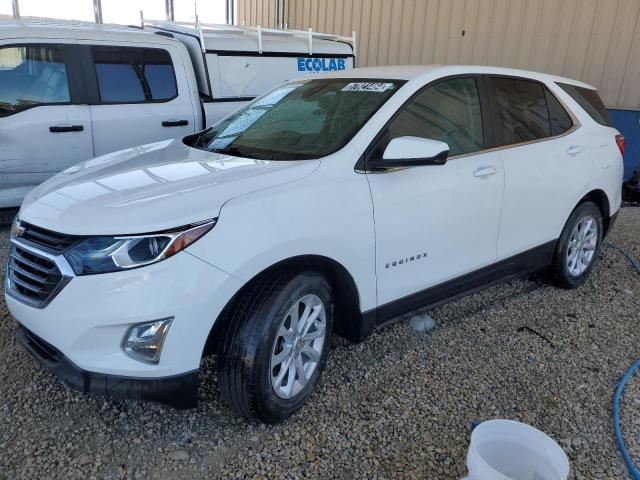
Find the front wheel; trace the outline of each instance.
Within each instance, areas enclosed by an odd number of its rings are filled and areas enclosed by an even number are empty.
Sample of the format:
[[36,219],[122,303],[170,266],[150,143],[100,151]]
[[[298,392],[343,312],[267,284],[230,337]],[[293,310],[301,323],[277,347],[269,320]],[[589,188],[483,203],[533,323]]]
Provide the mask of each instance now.
[[582,284],[592,269],[598,255],[603,234],[603,224],[602,215],[598,206],[592,202],[585,202],[578,206],[570,216],[559,239],[550,269],[550,276],[553,283],[558,286],[569,289],[575,288]]
[[323,276],[315,272],[308,272],[294,275],[283,272],[268,275],[259,280],[238,301],[219,356],[218,365],[218,379],[221,396],[230,407],[245,418],[271,423],[281,422],[299,410],[312,393],[323,371],[329,350],[333,324],[332,293],[330,285]]

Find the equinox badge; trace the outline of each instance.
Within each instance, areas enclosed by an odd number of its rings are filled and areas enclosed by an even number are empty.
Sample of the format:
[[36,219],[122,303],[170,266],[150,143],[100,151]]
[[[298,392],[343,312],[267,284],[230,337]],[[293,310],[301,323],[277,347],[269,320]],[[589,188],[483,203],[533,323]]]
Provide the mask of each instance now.
[[422,259],[426,258],[427,257],[427,253],[425,252],[420,254],[419,254],[394,261],[390,262],[386,264],[385,268],[389,268],[401,265]]

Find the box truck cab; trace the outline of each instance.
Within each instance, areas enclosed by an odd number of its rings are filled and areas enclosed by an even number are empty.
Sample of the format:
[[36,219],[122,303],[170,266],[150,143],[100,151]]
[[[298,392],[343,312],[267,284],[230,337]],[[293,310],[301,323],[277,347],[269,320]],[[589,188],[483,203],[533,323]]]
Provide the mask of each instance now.
[[248,101],[281,83],[308,72],[350,69],[354,63],[353,45],[346,38],[317,33],[242,27],[143,21],[141,28],[94,24],[40,21],[0,21],[0,210],[19,205],[28,191],[52,175],[81,161],[127,148],[195,133],[213,124]]

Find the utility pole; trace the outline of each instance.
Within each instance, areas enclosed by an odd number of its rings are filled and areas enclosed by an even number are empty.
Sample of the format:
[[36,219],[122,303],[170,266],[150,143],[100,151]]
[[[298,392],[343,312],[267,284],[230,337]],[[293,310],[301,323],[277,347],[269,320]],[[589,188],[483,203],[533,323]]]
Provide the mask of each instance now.
[[166,20],[169,21],[174,21],[175,17],[174,10],[174,1],[172,0],[165,0]]
[[13,14],[13,18],[17,18],[16,19],[20,18],[20,16],[19,5],[18,0],[12,0],[12,6]]
[[286,16],[286,9],[285,0],[276,0],[276,27],[281,29],[286,28],[286,24],[285,20]]
[[98,24],[102,24],[103,22],[102,10],[101,5],[101,0],[93,0],[94,11],[95,23]]
[[228,0],[227,7],[227,15],[228,19],[227,23],[231,25],[235,24],[235,0]]

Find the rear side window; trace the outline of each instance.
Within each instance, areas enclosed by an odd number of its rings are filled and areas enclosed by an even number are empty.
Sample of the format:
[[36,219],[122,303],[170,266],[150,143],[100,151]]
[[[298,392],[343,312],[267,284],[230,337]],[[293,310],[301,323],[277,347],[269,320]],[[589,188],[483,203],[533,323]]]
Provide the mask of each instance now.
[[33,45],[6,47],[0,48],[0,116],[7,116],[35,106],[51,104],[63,104],[71,102],[66,63],[64,62],[62,48],[57,46]]
[[568,130],[573,126],[573,122],[570,116],[556,97],[549,90],[545,88],[545,95],[547,103],[551,126],[551,133],[553,136],[561,134]]
[[540,139],[551,136],[551,128],[544,89],[542,85],[536,82],[509,78],[493,78],[499,117],[502,125],[503,136],[502,143],[508,145]]
[[449,145],[451,156],[475,152],[484,148],[483,125],[479,94],[475,78],[457,78],[439,82],[427,88],[408,103],[388,127],[384,140],[383,148],[394,138],[405,136],[413,136],[443,141]]
[[611,127],[612,123],[608,112],[597,91],[597,90],[590,89],[568,84],[558,83],[559,86],[566,92],[590,115],[593,120],[602,125]]
[[561,103],[553,93],[541,83],[521,79],[494,77],[493,81],[495,88],[496,100],[501,126],[502,139],[500,145],[508,145],[542,139],[562,134],[572,128],[574,124],[572,118]]
[[121,47],[92,47],[92,55],[100,94],[101,102],[109,104],[120,103],[136,103],[169,101],[177,96],[177,88],[175,74],[170,55],[167,51],[160,49]]

